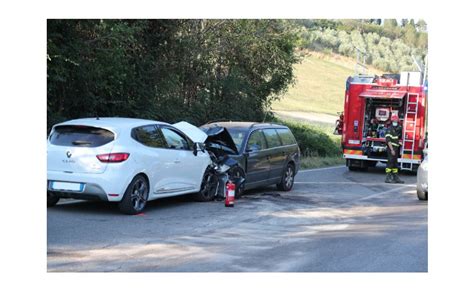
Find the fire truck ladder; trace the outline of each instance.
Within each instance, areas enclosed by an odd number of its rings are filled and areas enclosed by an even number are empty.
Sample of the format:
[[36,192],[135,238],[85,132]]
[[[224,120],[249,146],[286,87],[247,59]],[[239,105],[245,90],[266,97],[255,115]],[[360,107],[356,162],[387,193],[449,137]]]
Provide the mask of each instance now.
[[[413,171],[413,161],[417,124],[419,94],[408,93],[407,97],[407,101],[405,114],[405,118],[403,128],[403,145],[401,154],[402,158],[401,169],[406,170]],[[403,162],[403,157],[406,157],[407,154],[409,156],[410,162]],[[415,102],[410,99],[411,97],[415,99]],[[405,153],[406,150],[410,153]]]

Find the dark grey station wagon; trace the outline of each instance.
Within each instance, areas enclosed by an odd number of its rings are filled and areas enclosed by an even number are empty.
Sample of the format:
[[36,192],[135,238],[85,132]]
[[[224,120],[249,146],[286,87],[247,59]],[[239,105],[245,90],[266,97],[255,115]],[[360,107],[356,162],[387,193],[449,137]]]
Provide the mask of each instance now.
[[228,131],[238,152],[229,156],[237,160],[240,167],[234,176],[245,176],[245,183],[237,193],[240,194],[245,190],[253,188],[276,184],[278,189],[284,191],[288,191],[292,189],[294,182],[294,178],[300,167],[300,149],[292,133],[288,127],[282,125],[266,123],[240,122],[215,122],[202,125],[201,129],[208,133],[214,127],[223,127]]

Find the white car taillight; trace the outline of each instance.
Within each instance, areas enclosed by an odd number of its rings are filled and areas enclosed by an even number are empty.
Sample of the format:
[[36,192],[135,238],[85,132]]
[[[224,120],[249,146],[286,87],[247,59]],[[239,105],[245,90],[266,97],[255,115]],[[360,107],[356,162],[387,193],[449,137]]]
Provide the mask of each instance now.
[[127,160],[130,155],[129,153],[112,153],[108,154],[105,154],[97,155],[98,160],[104,163],[117,163],[122,162]]

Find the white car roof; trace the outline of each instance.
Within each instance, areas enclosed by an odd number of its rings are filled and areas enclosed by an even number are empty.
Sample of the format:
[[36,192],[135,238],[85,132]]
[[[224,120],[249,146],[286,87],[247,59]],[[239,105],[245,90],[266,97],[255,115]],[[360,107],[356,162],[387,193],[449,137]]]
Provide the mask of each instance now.
[[153,124],[170,125],[167,123],[158,121],[141,119],[129,118],[114,118],[106,117],[104,118],[101,117],[97,118],[86,118],[71,120],[61,123],[55,125],[55,126],[66,125],[82,125],[86,126],[99,127],[112,130],[118,131],[122,129],[129,129],[145,125]]

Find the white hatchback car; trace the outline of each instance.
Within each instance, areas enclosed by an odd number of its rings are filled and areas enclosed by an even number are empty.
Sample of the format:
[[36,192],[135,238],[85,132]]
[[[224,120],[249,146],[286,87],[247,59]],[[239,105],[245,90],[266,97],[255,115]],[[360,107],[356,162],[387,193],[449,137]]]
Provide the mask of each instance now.
[[165,197],[194,193],[198,200],[205,201],[213,199],[214,194],[208,194],[209,168],[211,161],[208,153],[200,150],[199,146],[180,130],[170,124],[149,120],[122,118],[89,118],[68,121],[54,126],[48,138],[47,155],[47,198],[48,206],[53,206],[62,198],[71,198],[112,202],[118,202],[120,210],[127,214],[136,214],[143,211],[147,201]]

